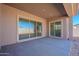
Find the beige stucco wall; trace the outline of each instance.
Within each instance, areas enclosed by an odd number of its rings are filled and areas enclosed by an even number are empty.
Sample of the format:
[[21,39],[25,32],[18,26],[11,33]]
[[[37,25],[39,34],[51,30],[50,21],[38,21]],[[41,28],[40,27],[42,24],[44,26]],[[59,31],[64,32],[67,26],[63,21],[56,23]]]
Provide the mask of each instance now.
[[3,4],[2,7],[2,14],[3,22],[2,20],[3,24],[2,23],[3,27],[3,36],[2,45],[5,45],[17,43],[17,19],[18,15],[25,17],[25,18],[33,20],[42,22],[43,24],[43,32],[42,33],[44,38],[46,35],[46,20],[37,16],[31,14],[27,12],[22,11],[17,9]]
[[73,38],[73,24],[72,17],[68,17],[67,20],[67,36],[71,41]]
[[73,38],[73,26],[72,17],[67,17],[63,19],[63,38],[64,38],[72,40]]
[[73,26],[72,17],[67,17],[61,20],[63,20],[63,37],[64,39],[68,39],[72,40],[73,39],[72,34],[73,36]]
[[1,3],[0,6],[0,47],[1,45],[1,38],[2,40],[1,31]]
[[63,18],[62,20],[63,24],[63,37],[64,39],[68,39],[67,34],[67,18]]

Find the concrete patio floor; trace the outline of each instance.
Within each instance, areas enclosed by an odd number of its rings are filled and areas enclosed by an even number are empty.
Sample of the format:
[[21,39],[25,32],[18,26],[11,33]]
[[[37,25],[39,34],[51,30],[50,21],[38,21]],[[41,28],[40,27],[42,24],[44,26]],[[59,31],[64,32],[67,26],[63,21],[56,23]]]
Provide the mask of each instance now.
[[16,44],[6,46],[2,47],[2,51],[6,53],[8,53],[8,55],[15,56],[68,56],[70,53],[70,48],[72,44],[72,41],[68,40],[66,40],[62,39],[64,40],[60,39],[46,38],[40,38],[42,39],[38,39],[29,41]]

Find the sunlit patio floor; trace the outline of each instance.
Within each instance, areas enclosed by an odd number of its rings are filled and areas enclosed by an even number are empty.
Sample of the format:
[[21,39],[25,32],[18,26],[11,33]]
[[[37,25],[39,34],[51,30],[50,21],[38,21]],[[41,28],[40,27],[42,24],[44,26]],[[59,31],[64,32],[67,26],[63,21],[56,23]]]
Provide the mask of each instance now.
[[72,42],[71,40],[60,39],[46,38],[40,38],[42,39],[38,39],[25,42],[15,44],[2,47],[2,51],[5,53],[7,53],[7,55],[8,55],[15,56],[13,55],[18,56],[68,56],[70,53],[70,49]]

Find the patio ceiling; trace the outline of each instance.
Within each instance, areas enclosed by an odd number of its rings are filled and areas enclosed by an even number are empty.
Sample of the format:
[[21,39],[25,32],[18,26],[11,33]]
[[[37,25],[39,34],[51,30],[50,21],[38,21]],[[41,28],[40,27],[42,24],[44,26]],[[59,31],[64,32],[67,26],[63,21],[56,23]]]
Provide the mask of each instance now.
[[29,12],[30,13],[38,16],[46,19],[54,17],[59,17],[68,16],[64,7],[62,3],[57,3],[59,4],[55,3],[8,3],[7,5],[11,6],[24,11],[27,12]]

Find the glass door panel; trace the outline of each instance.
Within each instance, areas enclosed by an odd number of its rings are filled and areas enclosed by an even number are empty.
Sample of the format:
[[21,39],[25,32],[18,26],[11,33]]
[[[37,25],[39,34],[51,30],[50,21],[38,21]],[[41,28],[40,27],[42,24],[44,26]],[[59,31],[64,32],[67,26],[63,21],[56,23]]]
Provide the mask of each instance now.
[[33,20],[29,21],[28,19],[23,18],[19,18],[19,21],[17,22],[18,26],[18,28],[19,40],[21,40],[30,38],[38,36],[42,36],[42,23],[41,22],[31,21]]
[[37,22],[37,36],[41,36],[42,34],[42,23],[41,22]]
[[50,32],[51,36],[61,37],[61,22],[54,22],[50,24]]
[[61,37],[61,22],[55,22],[55,26],[54,24],[55,29],[54,32],[55,32],[55,36],[60,37]]
[[18,26],[19,36],[19,40],[24,39],[30,38],[29,37],[29,21],[25,19],[21,18],[19,18]]
[[30,21],[30,37],[36,37],[36,22],[32,21]]

